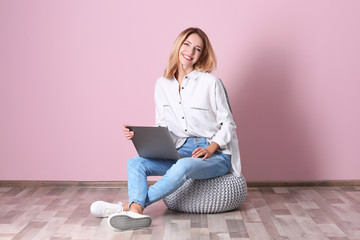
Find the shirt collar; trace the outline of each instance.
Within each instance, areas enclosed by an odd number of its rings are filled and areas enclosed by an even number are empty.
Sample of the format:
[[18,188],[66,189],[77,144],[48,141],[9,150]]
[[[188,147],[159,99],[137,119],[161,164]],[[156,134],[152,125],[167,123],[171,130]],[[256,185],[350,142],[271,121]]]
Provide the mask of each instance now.
[[[200,71],[194,70],[193,71],[189,73],[189,74],[184,77],[192,79],[197,79],[201,73]],[[175,76],[171,78],[174,80],[176,80]]]
[[[184,77],[184,78],[193,79],[195,80],[200,76],[201,72],[196,70],[193,70],[193,71]],[[172,80],[176,82],[177,82],[177,80],[174,75],[171,79]]]
[[191,79],[197,79],[199,77],[200,73],[199,71],[195,70],[194,70],[186,76]]

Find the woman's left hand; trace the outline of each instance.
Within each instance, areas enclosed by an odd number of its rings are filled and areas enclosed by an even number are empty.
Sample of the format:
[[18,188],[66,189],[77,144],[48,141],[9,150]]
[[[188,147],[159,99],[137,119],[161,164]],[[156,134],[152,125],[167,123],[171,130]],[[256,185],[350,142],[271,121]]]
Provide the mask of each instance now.
[[211,154],[208,150],[201,147],[199,148],[197,148],[193,151],[192,156],[194,158],[204,157],[201,159],[204,160],[207,158],[208,158],[212,156],[212,152]]
[[202,157],[202,160],[205,160],[206,158],[210,158],[213,154],[219,147],[219,145],[217,143],[213,142],[205,149],[201,147],[197,148],[192,152],[192,156],[193,158],[197,158]]

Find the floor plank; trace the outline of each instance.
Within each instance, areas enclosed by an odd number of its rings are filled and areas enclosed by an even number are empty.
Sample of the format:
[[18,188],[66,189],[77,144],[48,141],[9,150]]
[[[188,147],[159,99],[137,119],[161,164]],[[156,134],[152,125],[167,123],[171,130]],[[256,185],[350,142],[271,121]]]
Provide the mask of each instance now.
[[360,186],[308,187],[273,187],[249,188],[247,201],[235,211],[218,214],[192,214],[180,213],[167,209],[162,200],[146,208],[144,213],[152,216],[153,220],[152,226],[146,229],[122,232],[114,230],[108,226],[106,218],[94,218],[88,210],[93,201],[100,200],[111,202],[127,201],[127,188],[93,188],[77,186],[59,187],[40,187],[0,187],[0,239],[50,239],[54,240],[91,239],[155,240],[182,239],[224,240],[271,239],[281,240],[294,239],[339,240],[351,240],[360,239]]

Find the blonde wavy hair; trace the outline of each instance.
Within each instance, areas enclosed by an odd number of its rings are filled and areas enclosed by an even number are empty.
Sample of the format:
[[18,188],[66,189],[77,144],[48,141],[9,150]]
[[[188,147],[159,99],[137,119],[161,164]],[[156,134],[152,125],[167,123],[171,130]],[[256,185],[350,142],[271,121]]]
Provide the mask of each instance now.
[[175,41],[170,55],[168,65],[164,73],[163,77],[169,79],[173,78],[177,74],[179,66],[179,52],[180,48],[188,37],[192,34],[196,33],[200,36],[204,44],[202,52],[198,62],[194,65],[194,69],[200,71],[207,72],[211,72],[215,69],[217,64],[215,54],[212,47],[210,42],[206,34],[199,28],[190,27],[192,28],[185,29],[183,32],[181,32]]

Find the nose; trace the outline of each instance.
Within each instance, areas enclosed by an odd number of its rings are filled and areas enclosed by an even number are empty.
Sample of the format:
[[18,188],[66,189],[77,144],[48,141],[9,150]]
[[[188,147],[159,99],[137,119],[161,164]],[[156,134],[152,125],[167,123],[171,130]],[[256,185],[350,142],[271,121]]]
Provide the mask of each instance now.
[[192,51],[193,56],[196,52],[196,48],[193,48]]

